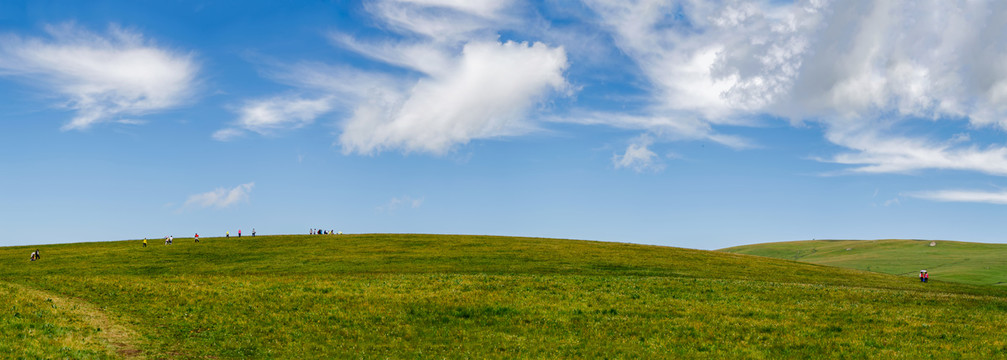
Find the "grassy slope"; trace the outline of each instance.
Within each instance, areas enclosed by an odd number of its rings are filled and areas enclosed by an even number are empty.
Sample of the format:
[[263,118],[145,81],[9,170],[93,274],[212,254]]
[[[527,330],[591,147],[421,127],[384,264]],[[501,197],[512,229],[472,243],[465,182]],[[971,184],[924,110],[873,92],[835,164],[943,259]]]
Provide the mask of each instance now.
[[[444,357],[496,358],[701,357],[952,357],[963,354],[973,357],[989,357],[1007,350],[1007,340],[998,330],[1007,317],[1007,292],[999,288],[937,282],[924,285],[902,277],[772,259],[686,249],[584,241],[472,236],[407,235],[349,235],[341,236],[281,236],[235,239],[206,239],[200,244],[176,238],[176,245],[141,248],[137,241],[42,246],[43,261],[27,263],[27,247],[0,248],[0,282],[30,287],[91,303],[107,312],[106,317],[135,331],[134,345],[151,358],[269,358]],[[0,344],[16,341],[12,323],[0,323]],[[91,329],[71,321],[65,332],[84,338]],[[5,300],[21,295],[0,292]]]
[[907,276],[918,277],[919,270],[926,269],[932,278],[972,284],[989,285],[1000,285],[1007,281],[1007,244],[991,244],[945,241],[937,241],[937,246],[929,247],[931,241],[917,240],[817,240],[770,243],[750,245],[729,248],[720,250],[725,252],[763,256],[855,269]]

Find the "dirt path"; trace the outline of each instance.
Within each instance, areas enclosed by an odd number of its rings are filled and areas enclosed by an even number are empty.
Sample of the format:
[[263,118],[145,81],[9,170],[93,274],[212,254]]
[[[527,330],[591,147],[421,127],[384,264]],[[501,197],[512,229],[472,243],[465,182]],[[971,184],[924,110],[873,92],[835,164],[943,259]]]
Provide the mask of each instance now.
[[126,359],[146,359],[138,348],[138,337],[135,332],[109,318],[101,308],[80,299],[64,297],[48,292],[12,283],[8,283],[24,293],[45,300],[51,300],[54,305],[63,310],[78,316],[90,325],[101,330],[97,333],[108,348],[114,353]]

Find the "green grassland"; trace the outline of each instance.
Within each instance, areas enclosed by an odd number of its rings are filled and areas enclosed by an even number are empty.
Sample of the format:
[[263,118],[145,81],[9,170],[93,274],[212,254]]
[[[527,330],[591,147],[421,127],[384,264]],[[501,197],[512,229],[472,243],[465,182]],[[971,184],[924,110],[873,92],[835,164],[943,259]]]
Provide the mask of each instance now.
[[930,246],[931,240],[814,240],[771,243],[748,245],[722,249],[721,251],[733,253],[763,256],[847,268],[907,276],[918,277],[920,270],[926,269],[932,279],[936,279],[980,285],[1001,285],[1007,282],[1007,244],[993,244],[947,241],[935,241],[936,246]]
[[511,237],[373,234],[330,236],[267,236],[205,240],[175,239],[175,245],[141,247],[139,241],[87,243],[41,246],[42,261],[27,262],[28,247],[0,248],[0,299],[0,352],[14,358],[147,358],[151,359],[340,358],[990,358],[1007,356],[1007,337],[1001,330],[1007,319],[1007,289],[939,281],[923,284],[904,277],[783,260],[727,253],[618,243]]

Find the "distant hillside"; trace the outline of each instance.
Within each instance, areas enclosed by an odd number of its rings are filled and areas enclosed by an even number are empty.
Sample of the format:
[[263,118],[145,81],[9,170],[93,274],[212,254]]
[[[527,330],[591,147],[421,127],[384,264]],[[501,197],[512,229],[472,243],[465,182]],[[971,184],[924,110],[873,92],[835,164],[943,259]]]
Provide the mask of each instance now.
[[[267,236],[235,238],[175,239],[175,245],[126,241],[0,248],[0,353],[9,358],[285,359],[296,358],[476,358],[480,359],[563,358],[988,358],[1003,356],[1002,324],[1007,322],[1007,289],[937,281],[925,285],[904,277],[776,259],[718,252],[618,243],[534,238],[446,235],[366,234],[362,235]],[[43,259],[29,263],[28,252],[39,248]]]
[[861,270],[916,277],[922,269],[927,269],[932,279],[984,285],[999,285],[1007,283],[1007,244],[988,244],[933,240],[814,240],[755,244],[721,249],[722,252],[762,256]]

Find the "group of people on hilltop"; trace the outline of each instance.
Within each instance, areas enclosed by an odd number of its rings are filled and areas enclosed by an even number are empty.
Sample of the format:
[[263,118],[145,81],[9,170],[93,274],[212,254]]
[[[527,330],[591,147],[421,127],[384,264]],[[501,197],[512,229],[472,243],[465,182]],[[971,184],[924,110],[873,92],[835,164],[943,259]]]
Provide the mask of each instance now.
[[[239,239],[242,235],[242,231],[240,228],[237,233],[237,237],[239,237]],[[226,231],[225,234],[225,238],[230,238],[230,234],[229,231]],[[253,227],[252,232],[252,236],[255,237],[256,235],[256,231]]]
[[929,275],[928,274],[927,270],[921,270],[920,273],[920,281],[925,283],[928,282]]
[[30,261],[35,261],[40,259],[40,256],[39,251],[37,248],[35,251],[31,253],[30,257]]
[[[336,234],[338,233],[333,230],[312,229],[310,229],[308,234],[315,235],[321,235]],[[339,235],[342,232],[338,232]]]

